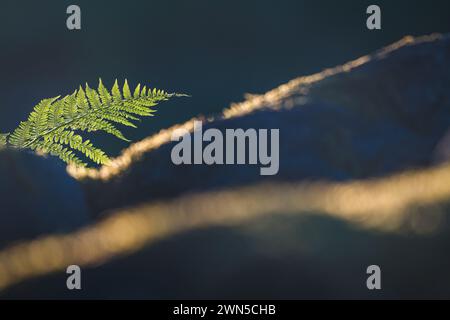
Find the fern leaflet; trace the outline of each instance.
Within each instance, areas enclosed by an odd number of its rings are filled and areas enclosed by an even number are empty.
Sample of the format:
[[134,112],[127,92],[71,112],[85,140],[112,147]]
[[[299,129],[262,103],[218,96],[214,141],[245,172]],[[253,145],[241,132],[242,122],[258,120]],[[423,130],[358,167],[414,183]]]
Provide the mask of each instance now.
[[26,121],[20,123],[18,127],[12,134],[0,134],[0,147],[7,144],[17,148],[35,150],[58,157],[67,163],[79,166],[86,166],[85,162],[80,159],[77,154],[82,154],[88,159],[98,164],[105,164],[109,163],[109,157],[100,149],[94,146],[89,140],[85,140],[78,132],[91,132],[102,131],[128,142],[130,142],[116,126],[120,125],[137,128],[133,121],[139,121],[141,117],[153,116],[157,104],[176,96],[187,96],[182,94],[167,93],[163,90],[149,89],[138,84],[132,94],[132,92],[126,79],[121,90],[116,79],[111,91],[106,88],[100,79],[97,90],[90,88],[87,83],[85,88],[81,87],[65,97],[56,97],[42,100],[35,108]]
[[4,134],[0,133],[0,149],[6,146],[7,144],[7,140],[9,135],[8,133]]

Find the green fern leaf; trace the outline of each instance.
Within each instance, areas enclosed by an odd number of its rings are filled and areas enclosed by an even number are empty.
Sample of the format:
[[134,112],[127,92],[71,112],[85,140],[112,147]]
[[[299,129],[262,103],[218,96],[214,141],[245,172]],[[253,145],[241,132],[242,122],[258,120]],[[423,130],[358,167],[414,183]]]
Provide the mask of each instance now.
[[0,149],[4,148],[7,144],[7,140],[9,135],[9,133],[4,133],[6,134],[0,133]]
[[134,121],[141,121],[140,117],[151,117],[155,111],[154,106],[173,97],[187,96],[180,94],[169,94],[162,90],[148,89],[138,84],[132,92],[126,79],[121,91],[116,79],[111,91],[106,88],[100,78],[97,90],[91,88],[86,84],[85,89],[81,87],[70,95],[42,100],[35,108],[26,121],[20,123],[19,127],[11,134],[0,134],[0,147],[9,144],[14,147],[24,149],[38,150],[44,153],[59,157],[62,161],[80,166],[86,166],[85,162],[79,156],[83,156],[96,164],[105,164],[109,163],[109,158],[101,149],[94,146],[89,140],[85,140],[78,132],[91,132],[102,131],[128,142],[130,142],[116,126],[121,125],[136,128]]

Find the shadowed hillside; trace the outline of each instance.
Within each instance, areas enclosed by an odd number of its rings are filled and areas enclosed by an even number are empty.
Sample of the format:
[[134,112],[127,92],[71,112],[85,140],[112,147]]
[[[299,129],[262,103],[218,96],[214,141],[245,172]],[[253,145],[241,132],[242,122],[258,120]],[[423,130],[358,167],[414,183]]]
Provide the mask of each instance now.
[[[133,145],[108,167],[92,170],[69,168],[70,174],[78,180],[85,192],[88,206],[98,220],[86,227],[70,233],[44,235],[38,239],[10,246],[0,251],[0,293],[3,297],[120,298],[449,298],[449,259],[450,169],[446,156],[450,123],[450,40],[448,36],[435,35],[416,39],[408,37],[393,45],[344,65],[314,75],[296,79],[262,96],[254,96],[205,121],[205,128],[280,128],[280,173],[273,177],[261,177],[256,166],[174,166],[170,160],[171,134],[176,127],[192,129],[193,121],[170,128]],[[65,290],[65,267],[77,263],[83,268],[83,290],[78,293]],[[371,292],[366,289],[366,267],[373,264],[381,265],[383,277],[383,291]]]

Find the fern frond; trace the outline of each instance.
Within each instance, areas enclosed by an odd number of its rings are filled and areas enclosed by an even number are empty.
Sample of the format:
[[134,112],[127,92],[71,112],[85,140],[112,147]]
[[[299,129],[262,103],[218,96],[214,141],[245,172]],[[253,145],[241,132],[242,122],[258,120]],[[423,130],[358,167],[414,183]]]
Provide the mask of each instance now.
[[35,108],[26,121],[20,123],[19,127],[10,135],[0,135],[0,145],[8,143],[17,148],[27,148],[56,156],[68,163],[84,166],[84,162],[77,156],[76,152],[94,162],[98,164],[106,164],[109,160],[108,156],[100,149],[94,146],[89,140],[85,140],[75,132],[82,131],[91,132],[102,131],[125,141],[129,141],[116,126],[120,125],[137,128],[133,121],[140,121],[140,117],[152,116],[156,110],[152,107],[175,96],[186,96],[178,94],[167,93],[163,90],[149,89],[138,84],[132,92],[126,79],[121,91],[117,79],[110,91],[106,88],[100,78],[98,89],[91,89],[88,84],[76,90],[71,94],[63,97],[56,97],[42,100]]
[[7,141],[9,134],[10,133],[4,133],[6,134],[0,133],[0,149],[6,146],[7,145]]

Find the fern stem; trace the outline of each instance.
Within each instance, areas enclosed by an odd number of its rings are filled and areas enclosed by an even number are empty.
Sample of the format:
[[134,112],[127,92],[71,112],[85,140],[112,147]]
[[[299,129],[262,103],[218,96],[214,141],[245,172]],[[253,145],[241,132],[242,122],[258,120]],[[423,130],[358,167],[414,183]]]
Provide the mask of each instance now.
[[100,149],[96,147],[88,140],[84,140],[76,131],[85,131],[90,132],[103,131],[119,139],[130,142],[114,124],[119,124],[130,127],[136,127],[132,120],[139,121],[139,117],[152,116],[154,111],[153,107],[159,103],[173,97],[180,97],[188,95],[173,93],[169,94],[162,90],[142,88],[138,83],[133,94],[126,80],[121,91],[116,79],[111,91],[105,88],[100,78],[98,89],[91,89],[87,83],[85,92],[81,87],[72,94],[60,99],[60,96],[43,100],[37,105],[26,121],[20,123],[11,135],[5,134],[0,134],[0,147],[9,144],[14,147],[21,149],[29,148],[33,150],[39,150],[58,157],[65,162],[80,165],[86,165],[74,152],[79,151],[87,158],[98,164],[105,164],[108,160],[108,156]]

